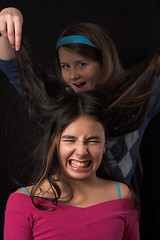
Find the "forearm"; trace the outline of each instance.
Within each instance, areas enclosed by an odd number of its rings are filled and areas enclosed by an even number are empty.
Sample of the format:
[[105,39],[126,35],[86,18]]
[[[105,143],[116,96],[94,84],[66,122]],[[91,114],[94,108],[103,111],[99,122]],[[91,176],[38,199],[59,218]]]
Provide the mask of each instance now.
[[8,78],[10,83],[13,85],[16,90],[20,93],[19,75],[16,63],[14,57],[15,59],[15,51],[11,46],[7,38],[0,36],[0,67],[1,71],[3,71]]
[[15,56],[15,51],[10,44],[8,39],[2,36],[0,36],[0,59],[5,60],[9,60],[14,58]]
[[3,73],[8,77],[9,81],[19,93],[20,94],[21,94],[20,85],[19,78],[19,74],[16,62],[16,61],[14,58],[10,60],[1,60],[0,58],[0,68]]

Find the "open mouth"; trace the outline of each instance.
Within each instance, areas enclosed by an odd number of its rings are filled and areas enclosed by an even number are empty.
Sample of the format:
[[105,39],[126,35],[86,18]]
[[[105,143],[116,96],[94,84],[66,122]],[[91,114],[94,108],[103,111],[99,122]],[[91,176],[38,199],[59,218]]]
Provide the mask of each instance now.
[[72,167],[77,168],[86,168],[90,167],[91,163],[91,161],[90,160],[84,161],[70,160],[69,159],[69,163]]
[[80,89],[84,87],[86,84],[86,82],[77,83],[79,82],[73,84],[73,85]]

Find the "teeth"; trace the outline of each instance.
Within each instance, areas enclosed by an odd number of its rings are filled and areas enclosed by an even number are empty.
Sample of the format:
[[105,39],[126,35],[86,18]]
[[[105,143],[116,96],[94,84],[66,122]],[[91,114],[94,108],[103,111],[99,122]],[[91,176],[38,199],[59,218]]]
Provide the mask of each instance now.
[[90,161],[81,162],[72,160],[70,160],[70,165],[77,168],[85,168],[89,167],[90,163]]
[[81,86],[85,85],[87,83],[84,82],[80,82],[82,83],[74,83],[74,85],[78,87]]
[[82,83],[76,83],[74,85],[78,86]]

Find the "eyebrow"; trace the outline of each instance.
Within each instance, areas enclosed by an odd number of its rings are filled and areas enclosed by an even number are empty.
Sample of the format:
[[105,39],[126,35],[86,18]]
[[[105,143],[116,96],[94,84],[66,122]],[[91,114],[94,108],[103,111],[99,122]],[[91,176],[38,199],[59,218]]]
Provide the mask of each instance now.
[[[101,140],[101,137],[97,136],[98,135],[94,135],[89,137],[85,140],[97,139],[95,140]],[[77,139],[77,137],[70,135],[65,135],[61,137],[62,139],[66,138],[71,139]]]
[[60,138],[64,139],[62,138],[74,139],[78,139],[74,136],[70,135],[65,135]]
[[[82,59],[78,60],[76,60],[75,63],[87,62],[86,61],[88,60]],[[68,64],[69,66],[68,62],[64,61],[60,61],[60,64]]]
[[69,63],[62,61],[64,62],[60,62],[61,66],[63,64],[67,64]]
[[91,136],[86,139],[88,140],[95,139],[99,140],[103,139],[102,138],[96,135],[92,136]]

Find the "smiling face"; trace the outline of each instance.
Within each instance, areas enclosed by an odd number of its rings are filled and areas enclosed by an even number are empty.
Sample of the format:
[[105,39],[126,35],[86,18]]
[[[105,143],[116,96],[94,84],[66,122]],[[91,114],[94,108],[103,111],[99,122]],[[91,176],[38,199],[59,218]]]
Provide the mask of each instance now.
[[105,139],[105,135],[103,126],[98,122],[86,116],[81,116],[73,122],[67,126],[63,132],[62,132],[58,149],[58,156],[60,163],[61,168],[65,175],[71,179],[82,180],[87,179],[91,179],[96,178],[96,172],[102,160],[103,154],[106,148]]
[[86,58],[80,55],[74,54],[68,51],[63,47],[59,47],[59,57],[62,75],[63,78],[67,85],[69,85],[75,92],[86,91],[94,89],[97,84],[98,85],[101,68],[100,63],[96,61],[91,60],[93,59]]

